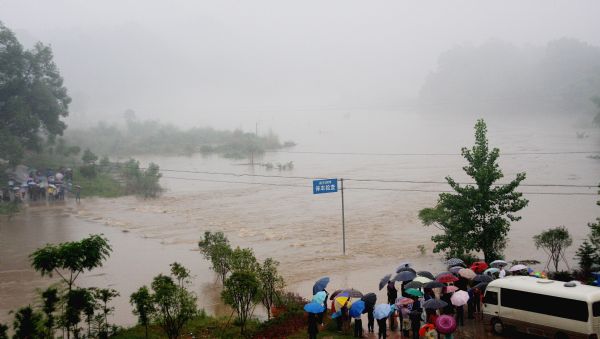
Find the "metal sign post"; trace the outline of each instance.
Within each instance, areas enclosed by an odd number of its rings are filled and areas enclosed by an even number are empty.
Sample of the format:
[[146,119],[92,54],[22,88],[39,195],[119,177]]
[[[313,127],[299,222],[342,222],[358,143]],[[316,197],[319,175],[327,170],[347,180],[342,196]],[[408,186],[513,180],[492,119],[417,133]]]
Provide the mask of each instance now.
[[[333,193],[338,192],[338,178],[332,179],[313,180],[313,194]],[[343,246],[343,253],[345,256],[345,211],[344,202],[343,181],[343,177],[340,180],[340,187],[342,207],[342,224]]]

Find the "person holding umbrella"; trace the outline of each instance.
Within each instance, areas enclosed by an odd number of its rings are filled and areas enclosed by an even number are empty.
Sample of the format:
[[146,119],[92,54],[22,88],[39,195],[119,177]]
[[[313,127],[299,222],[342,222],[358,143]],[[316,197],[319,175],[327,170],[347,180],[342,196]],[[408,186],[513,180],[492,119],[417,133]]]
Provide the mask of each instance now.
[[318,332],[318,314],[323,312],[323,306],[319,303],[314,302],[310,302],[304,306],[304,310],[308,313],[308,329],[309,339],[316,339]]
[[[394,281],[389,281],[387,285],[388,304],[393,305],[395,304],[395,300],[397,299],[398,292],[395,286]],[[390,330],[393,331],[395,330],[395,323],[393,313],[390,316]]]
[[409,317],[411,325],[411,329],[413,333],[413,339],[419,339],[419,332],[421,325],[421,316],[422,312],[421,308],[417,307],[413,304],[413,308],[411,312],[409,313]]

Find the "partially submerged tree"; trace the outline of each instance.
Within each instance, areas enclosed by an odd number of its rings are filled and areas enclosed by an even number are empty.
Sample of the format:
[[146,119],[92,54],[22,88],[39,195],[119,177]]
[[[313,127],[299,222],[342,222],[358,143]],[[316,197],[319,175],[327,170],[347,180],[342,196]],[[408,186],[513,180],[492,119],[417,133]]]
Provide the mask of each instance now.
[[442,230],[443,234],[435,235],[431,238],[436,244],[434,252],[447,251],[455,255],[466,254],[470,251],[482,251],[486,262],[492,261],[502,257],[502,252],[506,245],[506,236],[510,228],[510,223],[521,219],[514,214],[528,205],[528,200],[523,198],[521,193],[516,191],[519,185],[525,178],[525,173],[518,173],[515,179],[504,185],[495,183],[504,176],[497,163],[500,152],[497,148],[489,149],[487,137],[487,126],[481,118],[475,125],[475,144],[472,149],[462,148],[462,154],[468,163],[463,169],[467,175],[473,179],[474,184],[460,184],[448,175],[445,179],[455,193],[440,193],[436,207],[421,210],[419,216],[425,225],[435,225]]
[[549,258],[546,268],[552,263],[554,267],[555,272],[558,272],[558,266],[561,260],[565,262],[568,268],[568,263],[564,257],[564,253],[567,247],[572,246],[572,238],[568,231],[564,226],[549,229],[533,237],[535,245],[537,249],[541,248],[548,254]]
[[171,270],[171,274],[177,279],[178,283],[178,285],[182,288],[184,287],[184,283],[187,283],[189,278],[190,278],[190,271],[182,265],[176,262],[170,264]]
[[130,296],[130,302],[134,308],[133,309],[133,313],[138,316],[138,324],[144,326],[145,330],[145,338],[148,339],[148,326],[150,322],[150,317],[154,311],[154,307],[151,295],[147,287],[141,287],[135,292]]
[[212,266],[211,269],[216,273],[217,273],[223,283],[224,283],[226,276],[230,271],[230,264],[232,251],[228,238],[221,232],[217,232],[213,233],[209,231],[206,231],[203,238],[198,243],[200,250],[206,259],[211,261]]
[[222,298],[226,304],[230,305],[236,311],[242,334],[245,334],[246,325],[247,321],[252,315],[257,304],[260,300],[260,283],[255,274],[245,271],[241,271],[239,272],[235,272],[225,280],[224,288],[221,294]]
[[263,305],[267,311],[268,319],[271,319],[271,308],[279,300],[285,284],[283,277],[279,275],[277,269],[279,262],[274,260],[271,258],[266,258],[258,270],[258,276],[261,286],[261,300]]

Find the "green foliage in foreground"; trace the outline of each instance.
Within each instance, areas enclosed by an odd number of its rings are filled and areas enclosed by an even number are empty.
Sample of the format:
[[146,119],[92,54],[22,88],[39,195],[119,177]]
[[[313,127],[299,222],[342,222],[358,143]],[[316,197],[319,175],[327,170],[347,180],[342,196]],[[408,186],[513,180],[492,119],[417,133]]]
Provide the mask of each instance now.
[[462,168],[475,184],[460,184],[448,175],[446,180],[454,193],[441,193],[435,207],[422,209],[419,213],[419,217],[425,226],[434,224],[444,232],[431,237],[436,244],[434,252],[446,251],[449,256],[463,256],[472,251],[483,252],[485,262],[489,262],[502,257],[502,253],[506,245],[506,237],[510,228],[511,222],[518,221],[521,217],[514,214],[528,205],[528,200],[523,198],[521,193],[516,190],[520,184],[526,177],[525,173],[517,173],[516,178],[504,185],[496,184],[504,176],[498,164],[500,152],[498,148],[490,149],[487,138],[487,126],[481,118],[475,125],[475,145],[470,149],[462,147],[462,155],[469,163]]

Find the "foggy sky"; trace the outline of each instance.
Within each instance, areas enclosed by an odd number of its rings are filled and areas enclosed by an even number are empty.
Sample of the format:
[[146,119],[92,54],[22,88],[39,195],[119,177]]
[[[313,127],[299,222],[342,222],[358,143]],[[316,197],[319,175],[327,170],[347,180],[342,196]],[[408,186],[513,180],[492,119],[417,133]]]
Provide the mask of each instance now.
[[338,114],[345,111],[409,110],[428,73],[435,69],[439,55],[457,45],[481,44],[491,39],[500,39],[516,45],[543,45],[554,39],[568,36],[600,47],[600,1],[497,1],[493,3],[480,1],[326,1],[322,0],[282,1],[186,1],[112,0],[92,1],[70,0],[0,0],[0,18],[27,46],[38,40],[51,45],[73,101],[70,118],[76,120],[120,117],[127,108],[134,109],[140,117],[185,124],[236,127],[239,123],[273,115],[283,120],[286,116],[316,112],[323,114]]

